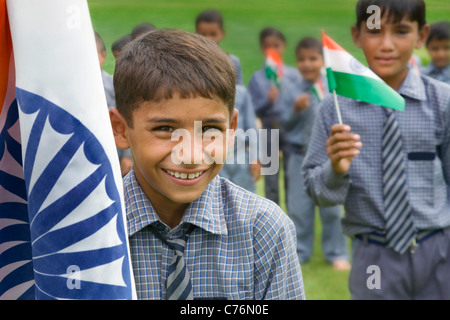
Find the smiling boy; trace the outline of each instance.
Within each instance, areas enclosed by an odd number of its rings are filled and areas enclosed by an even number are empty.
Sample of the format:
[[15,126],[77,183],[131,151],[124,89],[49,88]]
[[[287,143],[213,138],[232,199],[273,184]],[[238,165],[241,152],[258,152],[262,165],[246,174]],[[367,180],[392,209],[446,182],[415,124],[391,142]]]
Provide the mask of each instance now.
[[[233,109],[236,83],[236,75],[230,59],[214,42],[202,36],[178,30],[158,30],[139,38],[126,47],[117,60],[114,77],[117,108],[110,112],[116,143],[121,148],[131,148],[134,167],[124,179],[124,186],[131,254],[138,298],[147,299],[304,299],[301,270],[295,251],[295,233],[293,224],[278,206],[233,184],[217,175],[223,165],[228,148],[233,145],[233,131],[237,125],[238,111]],[[219,135],[228,139],[218,139]]]
[[[425,44],[429,29],[425,17],[425,4],[423,0],[359,0],[356,7],[357,22],[352,28],[352,34],[355,45],[362,49],[370,69],[405,98],[405,111],[397,111],[339,96],[338,100],[344,124],[338,124],[333,97],[328,96],[324,99],[315,122],[307,155],[302,168],[307,190],[318,205],[344,204],[343,231],[353,238],[353,261],[349,281],[352,299],[450,299],[450,293],[450,151],[450,86],[425,76],[421,76],[409,69],[408,62],[414,50]],[[367,22],[371,4],[381,8],[381,28],[369,28]]]

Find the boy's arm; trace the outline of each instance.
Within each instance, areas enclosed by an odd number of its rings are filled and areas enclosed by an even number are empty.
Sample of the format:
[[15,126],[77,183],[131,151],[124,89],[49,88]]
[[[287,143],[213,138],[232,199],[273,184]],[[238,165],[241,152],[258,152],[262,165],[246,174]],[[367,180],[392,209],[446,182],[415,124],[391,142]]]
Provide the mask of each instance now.
[[288,131],[295,127],[301,117],[301,112],[296,111],[294,107],[296,99],[300,94],[300,90],[296,89],[296,84],[286,83],[282,88],[280,92],[280,97],[277,103],[281,104],[280,105],[280,109],[282,110],[280,118],[281,125]]
[[362,146],[359,140],[359,136],[349,133],[349,127],[344,125],[333,125],[336,121],[334,118],[334,103],[331,95],[328,95],[323,101],[319,108],[315,121],[306,156],[302,168],[302,173],[305,179],[305,186],[307,192],[317,205],[322,206],[330,206],[344,203],[347,195],[350,184],[350,177],[348,173],[353,157],[360,153],[357,149]]
[[301,269],[296,250],[296,236],[294,224],[280,208],[276,207],[277,211],[270,213],[266,211],[266,215],[256,220],[254,240],[255,266],[254,277],[255,281],[254,300],[301,300],[305,299],[302,274]]
[[237,76],[236,80],[237,84],[239,84],[244,85],[243,76],[243,74],[241,64],[239,59],[237,58],[236,57],[237,61],[235,65],[236,72]]

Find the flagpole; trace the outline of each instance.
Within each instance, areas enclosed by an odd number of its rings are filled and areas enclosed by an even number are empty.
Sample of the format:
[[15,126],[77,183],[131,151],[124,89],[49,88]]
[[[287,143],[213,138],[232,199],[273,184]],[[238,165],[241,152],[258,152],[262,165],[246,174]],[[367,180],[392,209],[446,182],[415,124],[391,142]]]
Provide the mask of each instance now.
[[337,97],[336,91],[337,90],[333,89],[333,93],[335,105],[336,110],[339,122],[339,124],[343,124],[340,110]]

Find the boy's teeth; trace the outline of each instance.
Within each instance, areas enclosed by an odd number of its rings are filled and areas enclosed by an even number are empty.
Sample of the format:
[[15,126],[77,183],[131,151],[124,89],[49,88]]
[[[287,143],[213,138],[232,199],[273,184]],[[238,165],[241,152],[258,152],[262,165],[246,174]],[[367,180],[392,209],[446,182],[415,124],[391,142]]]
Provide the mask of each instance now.
[[202,171],[190,174],[183,173],[170,171],[167,170],[168,173],[173,176],[177,178],[186,179],[192,179],[196,178],[202,174],[203,173]]

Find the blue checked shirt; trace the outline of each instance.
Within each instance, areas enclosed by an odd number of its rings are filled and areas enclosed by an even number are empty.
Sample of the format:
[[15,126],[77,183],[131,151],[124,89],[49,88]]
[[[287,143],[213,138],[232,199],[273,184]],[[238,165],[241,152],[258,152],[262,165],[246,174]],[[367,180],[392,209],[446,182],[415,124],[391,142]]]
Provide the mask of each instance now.
[[[351,126],[352,132],[360,135],[363,146],[359,155],[355,157],[348,172],[342,176],[333,172],[326,150],[326,142],[329,136],[331,126],[338,123],[333,97],[330,93],[323,101],[316,118],[307,154],[302,169],[307,190],[316,203],[322,206],[340,204],[345,205],[345,215],[343,219],[343,230],[348,236],[376,231],[383,232],[385,228],[385,221],[383,204],[381,151],[382,131],[385,115],[382,107],[338,96],[343,123]],[[406,106],[404,111],[395,111],[402,136],[405,166],[407,173],[408,194],[414,222],[419,230],[444,228],[450,225],[450,86],[425,76],[419,76],[410,70],[398,92],[405,98]]]
[[[279,108],[282,110],[280,118],[281,125],[285,130],[285,138],[287,142],[293,145],[299,145],[307,148],[312,130],[314,119],[318,109],[319,102],[317,97],[311,92],[314,84],[302,79],[293,83],[286,84],[280,91],[280,97],[278,100]],[[309,95],[310,106],[302,111],[296,111],[294,107],[296,99],[301,95],[306,93]],[[324,76],[322,80],[326,90],[328,90],[326,78]]]
[[[273,84],[267,77],[265,69],[266,69],[265,64],[262,68],[254,72],[251,77],[248,84],[248,89],[252,98],[253,107],[255,108],[256,116],[262,119],[279,120],[281,110],[277,106],[277,102],[273,105],[270,103],[268,93]],[[299,71],[294,67],[283,65],[283,76],[281,79],[281,87],[285,85],[285,83],[300,81],[302,78]]]
[[138,299],[165,299],[165,282],[169,265],[174,253],[148,230],[147,226],[155,223],[162,233],[167,233],[170,239],[180,237],[191,224],[197,226],[189,237],[184,253],[187,265],[192,281],[194,298],[219,299],[304,299],[302,275],[296,252],[294,225],[285,213],[272,202],[247,191],[218,176],[214,178],[200,197],[189,205],[180,224],[172,230],[160,221],[151,204],[139,186],[133,170],[124,178],[124,195],[127,214],[130,250]]

